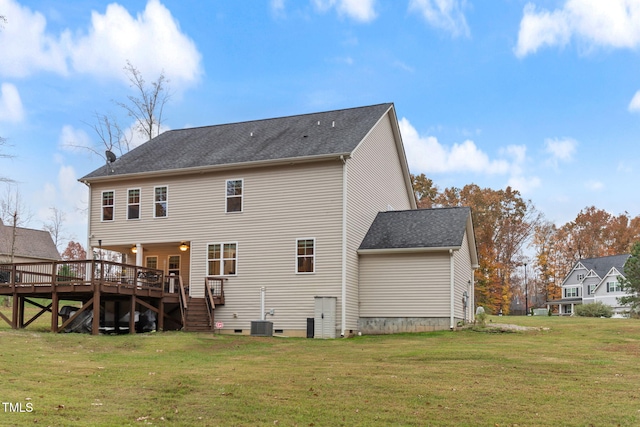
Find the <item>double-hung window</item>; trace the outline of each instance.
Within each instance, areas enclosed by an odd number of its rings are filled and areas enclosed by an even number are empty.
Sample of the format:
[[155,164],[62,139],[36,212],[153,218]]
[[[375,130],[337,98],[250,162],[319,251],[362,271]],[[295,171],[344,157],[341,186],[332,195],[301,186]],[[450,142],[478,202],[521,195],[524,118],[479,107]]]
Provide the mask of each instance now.
[[114,208],[115,192],[111,190],[109,191],[102,191],[102,199],[101,203],[102,207],[102,221],[114,221]]
[[589,284],[587,289],[588,295],[593,295],[595,292],[596,286],[598,285],[594,284]]
[[237,267],[237,243],[216,243],[208,245],[207,255],[208,275],[215,276],[231,276],[236,275]]
[[232,180],[226,180],[226,213],[235,212],[242,212],[243,208],[243,179],[236,179]]
[[565,297],[567,298],[578,297],[579,295],[579,288],[577,287],[573,287],[569,288],[565,288]]
[[154,188],[154,218],[161,218],[168,216],[168,186],[158,186]]
[[618,292],[622,291],[622,288],[620,283],[616,281],[612,282],[607,282],[607,292],[609,293],[614,292]]
[[315,238],[306,238],[304,239],[297,239],[296,242],[297,251],[296,258],[296,273],[302,274],[307,273],[315,273]]
[[128,189],[127,214],[127,219],[140,219],[140,197],[141,191],[138,187],[138,189]]

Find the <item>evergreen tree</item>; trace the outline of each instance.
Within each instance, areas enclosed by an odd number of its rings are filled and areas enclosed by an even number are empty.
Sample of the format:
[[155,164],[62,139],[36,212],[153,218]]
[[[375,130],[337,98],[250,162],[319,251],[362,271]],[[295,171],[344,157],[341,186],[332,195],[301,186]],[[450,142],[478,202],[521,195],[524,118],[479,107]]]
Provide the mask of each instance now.
[[629,304],[632,312],[636,314],[640,312],[640,241],[634,244],[631,250],[631,255],[627,260],[624,267],[624,272],[625,276],[621,281],[622,288],[630,296],[619,297],[619,302],[624,305]]

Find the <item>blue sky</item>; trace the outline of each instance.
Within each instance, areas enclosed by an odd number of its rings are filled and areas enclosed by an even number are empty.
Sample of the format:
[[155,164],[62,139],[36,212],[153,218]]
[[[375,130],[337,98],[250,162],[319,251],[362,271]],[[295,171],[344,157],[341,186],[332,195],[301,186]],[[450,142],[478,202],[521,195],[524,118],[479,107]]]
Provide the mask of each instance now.
[[98,141],[92,127],[94,113],[118,115],[123,128],[133,124],[113,103],[132,93],[123,69],[128,59],[151,82],[164,70],[174,94],[165,111],[165,128],[173,129],[290,115],[394,101],[412,173],[425,173],[441,188],[472,183],[496,189],[512,185],[552,221],[561,224],[571,220],[586,206],[594,205],[615,214],[640,215],[637,185],[640,163],[640,0],[493,0],[217,0],[197,2],[167,0],[105,2],[96,0],[67,2],[0,0],[0,14],[7,18],[0,31],[0,134],[12,146],[2,149],[16,158],[0,160],[0,176],[12,178],[33,215],[30,226],[40,228],[54,206],[66,212],[67,236],[86,242],[86,188],[76,180],[102,164],[102,159],[68,145],[90,145]]

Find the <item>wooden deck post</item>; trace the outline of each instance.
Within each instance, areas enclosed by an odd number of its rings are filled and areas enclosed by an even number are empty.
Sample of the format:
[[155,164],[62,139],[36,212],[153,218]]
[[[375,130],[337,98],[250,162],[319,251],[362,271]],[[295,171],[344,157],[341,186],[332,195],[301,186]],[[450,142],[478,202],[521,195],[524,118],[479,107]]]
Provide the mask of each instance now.
[[129,333],[131,334],[135,334],[135,313],[136,297],[135,295],[131,295],[131,301],[129,315],[130,313],[129,320]]
[[164,303],[162,298],[161,297],[159,304],[158,314],[157,319],[158,320],[157,327],[157,331],[164,331]]
[[51,331],[55,333],[59,332],[58,331],[58,327],[59,305],[59,301],[57,293],[54,289],[52,293],[51,318]]
[[93,311],[92,328],[92,335],[99,335],[100,311],[100,283],[94,283]]
[[19,319],[19,299],[18,295],[15,291],[15,289],[14,289],[12,305],[12,329],[18,329]]
[[25,305],[25,299],[24,297],[20,297],[18,298],[19,302],[19,313],[18,328],[22,329],[24,327],[25,321],[24,323]]

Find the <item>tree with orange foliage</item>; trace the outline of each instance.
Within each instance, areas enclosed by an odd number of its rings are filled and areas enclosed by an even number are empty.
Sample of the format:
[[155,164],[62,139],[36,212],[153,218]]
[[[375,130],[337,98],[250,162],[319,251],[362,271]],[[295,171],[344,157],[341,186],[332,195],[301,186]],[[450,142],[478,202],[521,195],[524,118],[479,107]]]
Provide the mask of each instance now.
[[87,259],[87,255],[86,251],[83,246],[79,243],[74,241],[70,241],[67,246],[65,250],[61,254],[62,259],[66,261],[79,260],[83,260]]

